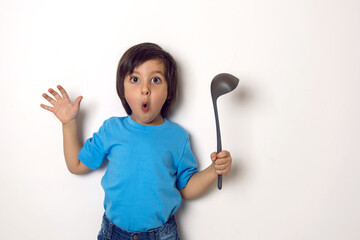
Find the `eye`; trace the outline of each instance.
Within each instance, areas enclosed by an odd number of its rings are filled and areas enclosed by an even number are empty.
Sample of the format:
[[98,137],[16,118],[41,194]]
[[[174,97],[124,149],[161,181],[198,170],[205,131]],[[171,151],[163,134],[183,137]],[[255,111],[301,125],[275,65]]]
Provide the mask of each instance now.
[[130,80],[131,83],[136,83],[140,81],[141,80],[137,77],[131,77]]
[[156,83],[161,83],[161,79],[157,77],[155,77],[151,79],[151,82]]

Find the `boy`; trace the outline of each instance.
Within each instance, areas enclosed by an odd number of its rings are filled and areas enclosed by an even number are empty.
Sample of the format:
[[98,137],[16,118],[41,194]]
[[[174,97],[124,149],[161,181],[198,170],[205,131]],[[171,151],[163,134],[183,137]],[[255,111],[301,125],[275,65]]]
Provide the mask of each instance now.
[[77,117],[82,97],[78,97],[72,104],[64,88],[57,86],[62,96],[52,89],[48,89],[55,99],[44,93],[43,97],[51,103],[53,107],[41,104],[41,107],[54,113],[62,123],[63,131],[65,161],[70,172],[74,174],[82,174],[98,168],[106,157],[109,161],[106,172],[102,180],[102,186],[105,192],[104,206],[105,210],[102,227],[97,239],[179,239],[173,215],[180,206],[182,199],[190,199],[200,196],[217,178],[218,173],[224,175],[230,171],[232,159],[229,152],[211,153],[212,164],[202,172],[198,171],[196,161],[190,148],[189,137],[185,130],[177,124],[166,119],[176,96],[178,82],[176,64],[172,56],[157,45],[152,43],[143,43],[135,46],[126,51],[120,60],[117,72],[117,92],[128,115],[127,117],[113,117],[105,121],[98,131],[82,145],[79,139],[77,127]]

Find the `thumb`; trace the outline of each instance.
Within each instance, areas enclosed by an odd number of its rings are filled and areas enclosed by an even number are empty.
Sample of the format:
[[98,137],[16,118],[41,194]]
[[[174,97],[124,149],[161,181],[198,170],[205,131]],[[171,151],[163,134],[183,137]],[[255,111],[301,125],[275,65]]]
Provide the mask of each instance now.
[[78,107],[79,107],[81,102],[83,98],[84,97],[80,96],[76,98],[74,102],[74,104]]
[[217,157],[217,153],[215,152],[213,152],[210,156],[210,157],[213,162],[216,161]]

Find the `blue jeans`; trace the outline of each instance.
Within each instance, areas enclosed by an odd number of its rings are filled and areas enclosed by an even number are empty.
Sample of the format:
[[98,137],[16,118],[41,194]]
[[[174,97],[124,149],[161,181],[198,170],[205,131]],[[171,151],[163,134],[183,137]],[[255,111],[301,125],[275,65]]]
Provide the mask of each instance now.
[[178,236],[177,229],[176,221],[174,216],[170,217],[168,221],[160,227],[143,232],[130,232],[122,229],[113,224],[104,213],[101,229],[98,235],[98,240],[181,240]]

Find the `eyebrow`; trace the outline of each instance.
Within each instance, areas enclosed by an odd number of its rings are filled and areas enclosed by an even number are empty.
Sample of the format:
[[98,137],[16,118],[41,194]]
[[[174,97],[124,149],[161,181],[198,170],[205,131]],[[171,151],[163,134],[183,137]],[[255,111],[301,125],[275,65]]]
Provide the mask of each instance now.
[[[160,74],[164,75],[165,74],[161,71],[153,71],[149,73],[152,74]],[[141,73],[137,71],[133,71],[133,73],[139,74]]]

